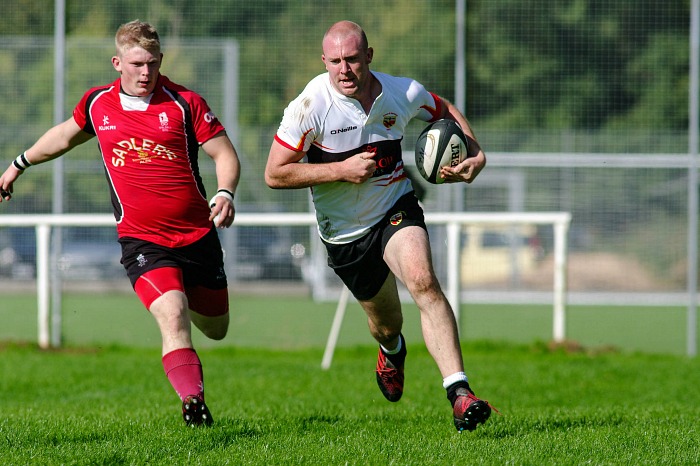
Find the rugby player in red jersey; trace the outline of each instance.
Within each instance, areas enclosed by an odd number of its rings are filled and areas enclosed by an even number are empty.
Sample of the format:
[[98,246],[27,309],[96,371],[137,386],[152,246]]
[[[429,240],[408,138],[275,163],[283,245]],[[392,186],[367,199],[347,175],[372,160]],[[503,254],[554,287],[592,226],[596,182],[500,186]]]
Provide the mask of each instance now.
[[[0,200],[11,200],[14,182],[31,166],[55,159],[78,145],[96,137],[105,168],[122,252],[122,263],[137,295],[156,320],[162,336],[162,364],[169,380],[182,402],[183,417],[187,425],[211,425],[212,417],[205,403],[202,364],[192,344],[191,327],[192,322],[209,338],[219,340],[225,338],[229,323],[228,292],[221,245],[215,228],[229,228],[235,216],[233,199],[240,175],[240,163],[235,149],[220,122],[200,95],[171,81],[160,73],[163,54],[158,33],[152,25],[136,20],[119,26],[115,37],[116,53],[111,62],[120,76],[113,83],[89,89],[74,109],[72,117],[50,129],[14,160],[0,178]],[[217,193],[208,201],[198,167],[199,147],[215,162]]]

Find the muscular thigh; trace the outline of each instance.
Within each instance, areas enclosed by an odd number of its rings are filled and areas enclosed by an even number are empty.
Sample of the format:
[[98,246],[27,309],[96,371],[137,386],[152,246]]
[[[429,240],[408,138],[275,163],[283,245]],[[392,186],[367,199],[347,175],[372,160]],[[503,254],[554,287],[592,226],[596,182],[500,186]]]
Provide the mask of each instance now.
[[122,262],[137,294],[148,309],[154,300],[168,291],[175,290],[185,293],[188,299],[190,309],[204,316],[220,316],[228,313],[228,297],[226,277],[223,266],[223,255],[216,231],[212,229],[206,236],[190,245],[178,248],[170,248],[134,238],[122,238],[118,241],[122,244]]
[[387,243],[384,250],[384,259],[390,269],[397,278],[407,285],[422,275],[434,276],[430,246],[427,231],[423,228],[419,226],[409,226],[394,233]]

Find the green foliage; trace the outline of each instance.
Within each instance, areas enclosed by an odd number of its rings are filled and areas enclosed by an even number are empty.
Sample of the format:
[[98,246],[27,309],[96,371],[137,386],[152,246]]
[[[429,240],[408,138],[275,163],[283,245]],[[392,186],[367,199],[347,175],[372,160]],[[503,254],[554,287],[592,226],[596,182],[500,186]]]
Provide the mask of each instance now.
[[[486,152],[587,153],[684,153],[688,145],[689,2],[685,0],[653,1],[547,0],[466,1],[467,113]],[[236,198],[251,208],[266,210],[308,210],[308,192],[267,190],[262,179],[268,148],[286,105],[311,78],[324,71],[321,56],[321,39],[328,25],[345,18],[362,24],[375,51],[372,69],[417,78],[430,90],[451,99],[455,94],[455,2],[451,0],[358,1],[351,4],[327,0],[280,0],[150,1],[68,0],[67,13],[66,99],[63,114],[66,118],[87,88],[111,82],[117,77],[111,65],[113,33],[120,24],[138,18],[157,25],[164,43],[163,73],[202,94],[220,117],[231,110],[224,101],[222,43],[235,41],[239,51],[237,127],[228,127],[242,158],[244,177]],[[657,170],[653,179],[637,170],[634,177],[624,170],[613,171],[603,170],[557,169],[530,170],[526,206],[527,210],[570,210],[579,224],[592,225],[602,219],[597,238],[605,242],[622,231],[638,231],[645,226],[649,212],[658,212],[679,226],[686,211],[681,191],[675,190],[685,175],[676,170]],[[0,148],[6,161],[33,143],[53,122],[53,1],[18,0],[5,7],[5,19],[0,26],[0,100]],[[95,143],[89,142],[66,157],[67,212],[104,212],[110,208]],[[7,213],[49,211],[50,205],[51,168],[36,167],[16,185],[16,198],[1,210]],[[478,195],[468,209],[504,210],[497,193],[488,198]],[[210,163],[202,156],[201,171],[210,175]],[[410,130],[404,148],[410,150]]]
[[9,5],[4,5],[3,12],[3,20],[0,24],[0,35],[38,35],[51,34],[53,27],[53,15],[46,13],[53,11],[54,4],[54,0],[17,0],[12,2],[12,8],[8,8]]
[[[497,2],[470,2],[469,16],[470,70],[470,114],[487,119],[487,125],[503,128],[599,129],[614,123],[617,129],[633,129],[642,124],[649,129],[664,128],[685,129],[686,107],[676,105],[679,99],[687,101],[687,86],[679,86],[687,76],[688,50],[688,6],[686,1],[656,2],[609,2],[590,0],[559,2],[506,0]],[[664,100],[661,107],[650,105],[654,99]],[[662,110],[673,107],[673,118]]]
[[[473,1],[467,4],[468,112],[483,128],[507,130],[521,129],[582,130],[653,128],[684,130],[687,125],[688,1],[652,2],[605,2],[597,0],[580,0],[561,2],[505,0],[497,2]],[[250,2],[220,0],[205,8],[193,1],[149,2],[145,8],[142,1],[107,2],[99,0],[84,4],[68,1],[68,39],[78,37],[111,39],[118,25],[136,17],[155,23],[164,39],[235,39],[240,45],[242,68],[240,122],[246,125],[276,126],[286,103],[298,94],[308,80],[325,70],[320,60],[322,35],[329,24],[340,19],[351,19],[363,25],[375,50],[375,69],[416,78],[435,91],[450,98],[454,95],[454,1],[392,1],[347,5],[327,0],[317,2],[269,0]],[[24,0],[7,9],[11,19],[0,26],[0,35],[52,36],[51,2],[31,2]],[[21,78],[11,92],[19,93],[18,100],[45,117],[50,116],[50,89],[35,82],[50,82],[52,63],[48,56],[35,63],[22,63]],[[176,56],[178,69],[190,68],[194,74],[187,82],[195,82],[202,69],[192,57]],[[78,77],[90,76],[78,63],[68,62],[81,93],[85,85]],[[0,61],[6,63],[0,70],[16,70],[11,52],[4,51]],[[108,66],[110,50],[103,58]],[[37,115],[23,114],[25,120]],[[91,67],[99,66],[93,59]]]

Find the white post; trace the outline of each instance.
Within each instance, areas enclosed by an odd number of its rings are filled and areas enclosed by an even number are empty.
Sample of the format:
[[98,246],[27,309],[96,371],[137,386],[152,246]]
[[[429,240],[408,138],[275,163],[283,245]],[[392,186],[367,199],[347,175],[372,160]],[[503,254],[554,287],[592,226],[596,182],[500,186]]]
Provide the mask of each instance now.
[[460,290],[461,286],[460,279],[460,228],[461,224],[455,221],[447,223],[446,227],[447,233],[447,270],[448,274],[447,283],[447,297],[452,309],[459,328],[460,312]]
[[688,194],[688,228],[687,281],[688,300],[687,315],[687,355],[691,357],[697,356],[698,347],[697,338],[698,276],[698,213],[700,201],[698,197],[698,163],[700,139],[699,127],[700,123],[700,28],[700,0],[692,0],[691,5],[690,40],[689,107]]
[[350,293],[348,288],[344,286],[342,289],[338,304],[327,343],[324,353],[321,366],[325,370],[330,368],[334,352],[340,332]]
[[555,342],[561,342],[565,340],[566,327],[565,316],[566,276],[566,242],[568,226],[569,221],[557,221],[554,225],[554,291],[553,324],[553,338]]
[[[55,126],[65,120],[65,91],[66,68],[65,64],[66,48],[66,9],[65,0],[55,0],[54,22],[55,26],[54,33],[55,52],[54,61],[54,101],[53,118]],[[51,331],[51,345],[58,348],[61,344],[62,312],[62,278],[59,270],[55,266],[50,269],[52,276],[50,280],[51,292],[51,318],[53,323]],[[63,157],[53,161],[52,210],[52,214],[59,215],[64,212],[65,175]],[[62,232],[61,227],[54,229],[53,246],[50,252],[53,264],[55,265],[62,251]]]
[[50,347],[49,305],[49,292],[50,288],[49,277],[50,270],[49,263],[49,247],[51,227],[49,224],[37,224],[36,229],[37,261],[37,291],[38,313],[38,341],[39,345],[42,349],[46,349]]

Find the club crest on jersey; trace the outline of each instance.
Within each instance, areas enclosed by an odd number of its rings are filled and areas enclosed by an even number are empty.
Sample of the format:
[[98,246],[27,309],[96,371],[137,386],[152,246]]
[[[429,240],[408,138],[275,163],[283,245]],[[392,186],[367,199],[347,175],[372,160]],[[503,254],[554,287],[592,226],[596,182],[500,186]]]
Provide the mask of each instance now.
[[168,131],[169,127],[168,123],[169,121],[166,112],[163,112],[159,114],[159,118],[160,126],[161,131]]
[[396,121],[397,115],[396,113],[388,113],[383,115],[383,124],[387,129],[391,129],[391,127],[395,125]]
[[405,214],[402,210],[391,216],[391,217],[389,221],[391,225],[395,226],[399,225],[402,221]]

